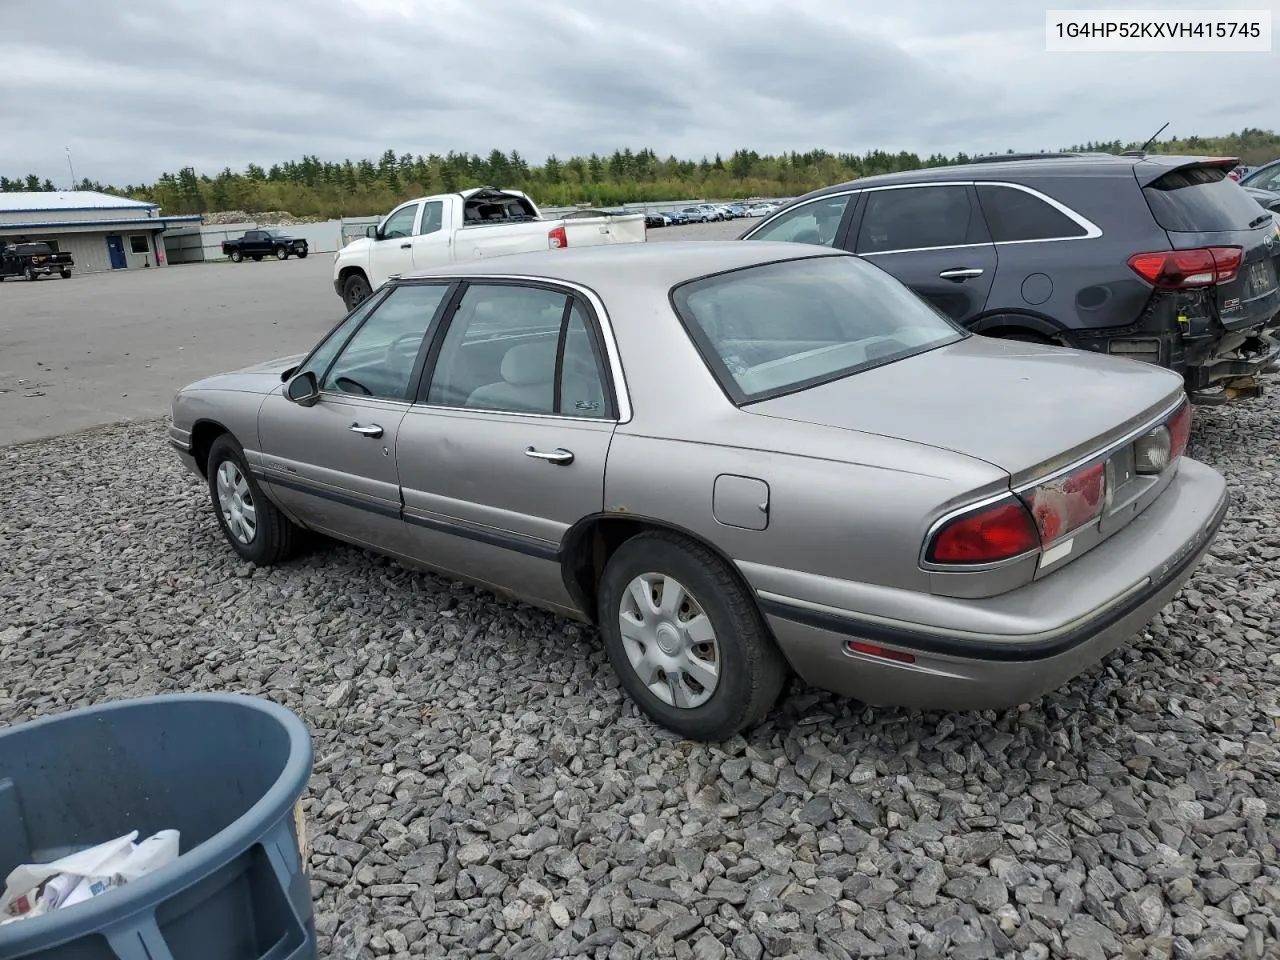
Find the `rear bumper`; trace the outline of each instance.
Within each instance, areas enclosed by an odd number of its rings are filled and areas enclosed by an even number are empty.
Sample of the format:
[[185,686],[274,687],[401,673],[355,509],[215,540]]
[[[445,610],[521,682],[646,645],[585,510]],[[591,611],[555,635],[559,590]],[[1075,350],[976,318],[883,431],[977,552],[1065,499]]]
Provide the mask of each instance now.
[[[1225,481],[1213,468],[1184,459],[1178,476],[1162,497],[1122,531],[1078,561],[1052,575],[1009,594],[980,601],[921,597],[920,610],[927,611],[932,623],[909,622],[758,589],[762,610],[792,668],[809,684],[870,704],[953,710],[998,709],[1034,700],[1096,664],[1140,631],[1179,591],[1213,540],[1229,506]],[[849,641],[859,641],[915,658],[905,663],[848,650]],[[1118,582],[1128,585],[1117,594],[1107,586]]]

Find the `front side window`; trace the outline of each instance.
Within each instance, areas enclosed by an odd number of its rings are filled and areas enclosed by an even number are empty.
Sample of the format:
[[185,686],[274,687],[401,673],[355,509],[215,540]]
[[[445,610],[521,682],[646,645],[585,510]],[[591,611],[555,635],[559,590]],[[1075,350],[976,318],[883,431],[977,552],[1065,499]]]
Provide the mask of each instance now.
[[858,254],[886,252],[962,245],[980,241],[981,234],[975,223],[975,213],[966,186],[917,186],[873,191],[868,194],[856,247]]
[[845,194],[820,199],[801,205],[783,213],[751,235],[749,239],[763,241],[784,241],[832,246],[835,242],[839,227],[852,196]]
[[503,412],[594,418],[610,416],[598,351],[586,313],[577,301],[560,291],[522,285],[477,283],[468,288],[443,340],[427,394],[427,404]]
[[415,203],[401,209],[390,216],[382,228],[382,239],[394,239],[407,238],[411,236],[418,207]]
[[347,343],[321,380],[321,390],[398,401],[407,401],[414,367],[423,340],[450,287],[443,284],[410,284],[396,287],[377,306]]
[[955,341],[967,335],[886,272],[853,256],[820,256],[746,268],[687,283],[675,289],[673,298],[681,320],[725,392],[738,404],[764,399],[857,373],[861,370],[899,360]]

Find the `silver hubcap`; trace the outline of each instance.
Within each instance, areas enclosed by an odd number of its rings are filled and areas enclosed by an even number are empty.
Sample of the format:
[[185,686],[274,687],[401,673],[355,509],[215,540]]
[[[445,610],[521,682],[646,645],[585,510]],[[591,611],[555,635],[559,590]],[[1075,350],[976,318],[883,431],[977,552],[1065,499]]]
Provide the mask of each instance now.
[[634,578],[627,587],[620,606],[619,617],[622,642],[630,664],[639,678],[654,695],[669,705],[685,709],[700,707],[710,699],[718,685],[721,660],[719,647],[711,622],[695,598],[674,578],[658,573],[646,573]]
[[218,466],[216,486],[219,503],[223,518],[232,535],[242,544],[247,545],[253,542],[258,526],[253,496],[246,479],[234,462],[227,460]]

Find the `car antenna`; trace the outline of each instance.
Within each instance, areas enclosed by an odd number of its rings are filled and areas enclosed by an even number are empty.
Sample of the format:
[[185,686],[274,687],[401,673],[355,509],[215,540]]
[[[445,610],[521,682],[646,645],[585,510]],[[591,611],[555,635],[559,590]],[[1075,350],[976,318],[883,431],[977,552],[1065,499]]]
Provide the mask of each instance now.
[[1137,152],[1138,155],[1145,156],[1148,148],[1154,143],[1159,136],[1170,124],[1170,122],[1166,122],[1163,126],[1158,129],[1142,146]]

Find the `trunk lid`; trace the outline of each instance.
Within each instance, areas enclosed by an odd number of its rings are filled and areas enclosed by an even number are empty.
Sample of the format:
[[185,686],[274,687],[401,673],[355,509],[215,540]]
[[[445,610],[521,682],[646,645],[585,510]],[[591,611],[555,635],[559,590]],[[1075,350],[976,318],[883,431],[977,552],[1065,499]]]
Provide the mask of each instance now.
[[911,441],[977,458],[1010,473],[1014,486],[1083,458],[1130,432],[1171,405],[1184,390],[1181,376],[1148,364],[1055,347],[972,336],[949,345],[785,396],[743,406],[747,413],[819,424]]
[[1273,217],[1246,190],[1226,175],[1235,163],[1234,159],[1170,158],[1148,158],[1135,164],[1134,171],[1153,215],[1175,250],[1215,247],[1241,247],[1241,265],[1233,278],[1213,287],[1215,303],[1222,323],[1228,330],[1243,329],[1271,320],[1280,310],[1280,278],[1277,271],[1280,246]]

